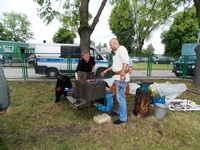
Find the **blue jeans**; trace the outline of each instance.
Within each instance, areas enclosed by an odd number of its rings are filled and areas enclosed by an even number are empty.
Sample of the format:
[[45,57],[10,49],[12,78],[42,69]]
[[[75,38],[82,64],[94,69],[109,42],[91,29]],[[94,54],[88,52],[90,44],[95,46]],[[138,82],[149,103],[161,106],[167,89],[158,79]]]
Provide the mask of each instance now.
[[117,80],[115,80],[116,86],[116,92],[117,100],[119,104],[119,106],[117,112],[119,115],[119,120],[123,121],[127,121],[127,106],[125,94],[126,87],[128,84],[128,82],[124,82],[122,83],[122,87],[120,87],[121,83],[121,81]]

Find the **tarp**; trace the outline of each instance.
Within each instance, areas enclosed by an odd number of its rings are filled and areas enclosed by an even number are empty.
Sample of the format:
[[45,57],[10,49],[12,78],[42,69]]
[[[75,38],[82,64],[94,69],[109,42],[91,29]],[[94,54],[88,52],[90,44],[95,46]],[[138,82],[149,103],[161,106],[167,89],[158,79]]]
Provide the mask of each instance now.
[[[159,94],[161,98],[163,96],[164,96],[168,99],[176,98],[176,97],[180,96],[183,92],[187,90],[187,88],[185,84],[183,83],[176,84],[172,84],[168,81],[164,83],[157,83],[155,82],[149,86],[152,87],[155,89],[155,94]],[[137,88],[138,88],[141,86],[136,83],[129,83],[130,87],[129,95],[130,94],[134,94],[135,96],[136,92]],[[111,87],[111,86],[114,81],[112,78],[108,78],[110,79],[104,79],[105,83],[106,81],[110,87]]]
[[2,67],[0,63],[0,111],[2,110],[6,110],[9,105],[10,107],[10,94],[8,84],[4,74],[3,68]]
[[156,88],[155,89],[155,93],[160,95],[161,97],[164,96],[168,99],[176,98],[176,97],[180,96],[183,92],[187,90],[187,88],[185,84],[184,83],[172,84],[168,81],[164,83],[156,83],[156,81],[153,85],[152,83],[152,87]]

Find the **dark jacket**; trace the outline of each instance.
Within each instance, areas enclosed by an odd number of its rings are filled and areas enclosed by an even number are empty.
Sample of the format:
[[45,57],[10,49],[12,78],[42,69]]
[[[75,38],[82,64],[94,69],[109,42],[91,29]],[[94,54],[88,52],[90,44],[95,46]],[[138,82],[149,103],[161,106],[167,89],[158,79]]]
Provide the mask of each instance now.
[[85,72],[91,72],[92,71],[92,67],[96,64],[95,63],[94,57],[90,56],[90,59],[88,63],[87,64],[83,58],[80,59],[78,65],[76,69],[76,72],[80,71]]

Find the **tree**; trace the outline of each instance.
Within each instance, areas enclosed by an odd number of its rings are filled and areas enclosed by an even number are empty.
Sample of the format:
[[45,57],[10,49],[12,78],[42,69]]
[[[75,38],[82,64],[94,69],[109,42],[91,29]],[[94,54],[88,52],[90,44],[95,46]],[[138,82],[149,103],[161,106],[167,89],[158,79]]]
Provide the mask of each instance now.
[[[108,0],[102,0],[102,2],[95,17],[93,19],[91,25],[89,22],[90,17],[91,17],[89,13],[89,4],[90,0],[81,0],[83,1],[77,0],[72,1],[68,0],[65,0],[64,7],[66,11],[64,16],[73,16],[71,18],[69,17],[68,18],[67,22],[68,20],[74,26],[78,26],[78,33],[80,37],[80,45],[81,51],[85,50],[90,48],[91,41],[90,40],[91,35],[93,32],[96,26],[99,21],[99,18],[102,12],[107,1]],[[44,19],[48,25],[54,18],[55,17],[60,17],[62,18],[59,12],[52,9],[52,1],[54,0],[45,0],[47,1],[41,0],[33,0],[33,1],[38,3],[41,7],[39,10],[40,17]]]
[[53,37],[53,42],[58,43],[68,43],[73,44],[74,42],[75,37],[76,39],[76,34],[73,32],[65,28],[60,28],[59,27],[58,32],[55,33]]
[[143,51],[147,57],[149,55],[154,55],[154,53],[155,49],[151,43],[148,45],[147,44],[147,48]]
[[[140,1],[136,0],[132,0],[134,8],[134,14],[135,14],[134,18],[136,25],[137,29],[136,31],[140,32],[144,31],[142,35],[138,34],[135,34],[136,39],[133,40],[137,42],[138,49],[141,50],[144,43],[144,41],[150,33],[157,28],[159,24],[163,23],[164,19],[166,21],[171,14],[176,10],[181,3],[185,3],[185,1],[179,0],[142,0]],[[68,11],[65,12],[65,16],[69,16],[67,22],[71,21],[71,24],[78,27],[78,31],[80,38],[80,42],[81,50],[88,49],[90,45],[90,37],[93,32],[94,29],[99,20],[99,18],[107,1],[108,0],[102,0],[102,2],[98,11],[91,24],[89,24],[89,20],[90,16],[88,9],[89,4],[90,0],[81,0],[83,1],[77,0],[72,1],[68,0],[65,0],[64,8]],[[33,0],[33,1],[38,3],[41,7],[39,10],[39,16],[45,20],[48,25],[55,17],[60,17],[60,13],[59,12],[52,9],[52,2],[55,0]],[[116,4],[124,0],[111,0],[112,4]],[[144,12],[142,16],[138,16],[139,12]],[[155,26],[148,26],[153,22]],[[142,7],[137,7],[141,5],[137,5],[139,4],[143,4]],[[199,3],[197,3],[198,8],[200,8]],[[159,19],[160,17],[160,21],[154,21]],[[193,0],[198,2],[200,0]],[[75,21],[77,23],[74,23],[74,19]],[[141,25],[145,25],[146,26],[141,26]],[[143,19],[140,18],[143,17]],[[190,1],[192,0],[187,0]]]
[[112,10],[109,21],[110,28],[113,34],[117,36],[118,40],[119,40],[121,45],[125,45],[129,52],[129,54],[132,50],[134,39],[135,29],[133,28],[134,24],[134,23],[131,18],[132,18],[132,14],[130,2],[129,0],[125,0],[118,3],[117,3],[115,7]]
[[0,23],[0,40],[8,40],[6,34],[7,31],[6,30],[1,22]]
[[180,56],[181,54],[182,45],[183,43],[196,42],[197,40],[198,34],[200,30],[199,26],[198,25],[198,20],[196,17],[196,12],[194,7],[191,7],[189,8],[183,12],[180,12],[176,14],[175,13],[174,20],[168,31],[163,32],[161,35],[162,42],[165,46],[165,55],[172,56]]
[[97,46],[96,46],[99,51],[101,48],[102,47],[100,41]]
[[171,16],[172,12],[176,11],[176,7],[171,3],[167,4],[167,5],[161,0],[156,0],[158,1],[152,0],[147,2],[146,0],[123,0],[119,2],[118,2],[112,11],[109,22],[112,32],[117,36],[120,41],[120,43],[123,43],[128,49],[133,51],[134,49],[139,53],[141,53],[143,48],[144,42],[146,40],[148,40],[152,32],[156,29],[161,25],[165,24],[167,19]]
[[12,11],[11,13],[5,12],[3,12],[3,16],[2,21],[0,27],[3,32],[1,34],[1,39],[8,40],[8,41],[21,42],[25,42],[31,39],[33,39],[34,34],[30,30],[29,28],[31,24],[28,20],[26,15],[21,13],[19,13]]
[[107,48],[108,47],[106,43],[105,42],[102,46],[102,47]]

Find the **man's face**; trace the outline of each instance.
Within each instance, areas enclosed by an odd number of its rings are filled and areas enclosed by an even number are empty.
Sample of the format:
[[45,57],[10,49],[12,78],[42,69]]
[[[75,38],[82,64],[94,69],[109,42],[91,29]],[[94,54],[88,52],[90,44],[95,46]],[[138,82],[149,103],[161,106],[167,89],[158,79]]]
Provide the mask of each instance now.
[[84,62],[89,62],[90,58],[90,55],[88,54],[84,54],[83,59],[86,61]]
[[110,43],[110,47],[112,50],[116,50],[114,41],[110,41],[109,45]]

